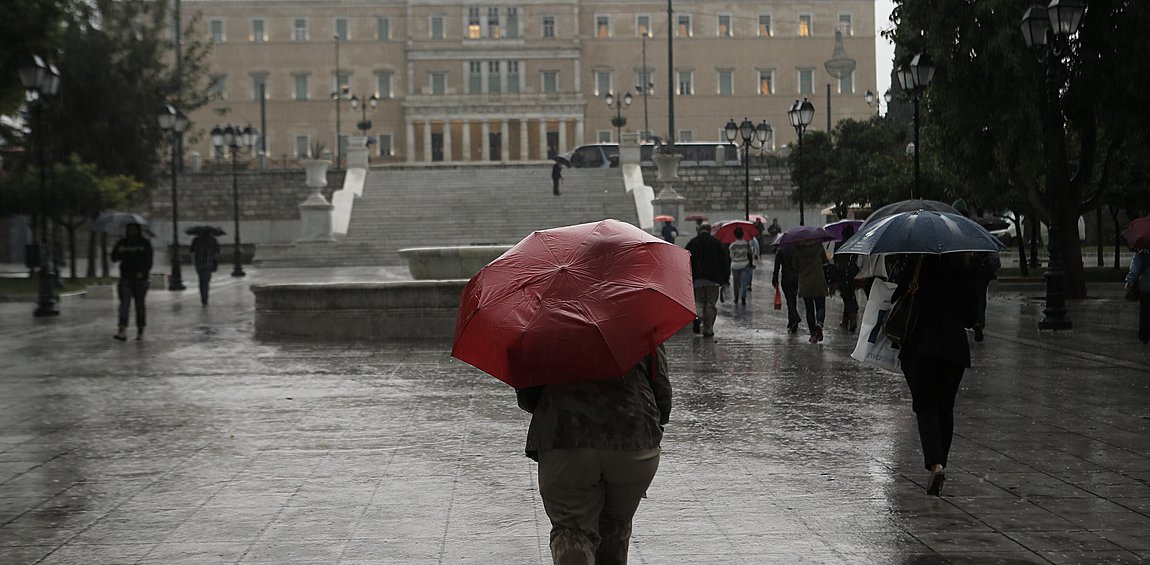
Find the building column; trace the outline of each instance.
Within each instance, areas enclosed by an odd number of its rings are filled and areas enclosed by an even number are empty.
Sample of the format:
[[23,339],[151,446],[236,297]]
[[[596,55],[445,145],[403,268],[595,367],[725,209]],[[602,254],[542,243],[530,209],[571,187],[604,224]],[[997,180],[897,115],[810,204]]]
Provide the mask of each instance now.
[[424,124],[423,141],[425,162],[432,162],[432,147],[431,143],[432,123],[430,120],[424,120]]
[[405,141],[406,149],[405,162],[411,163],[415,161],[415,131],[414,122],[409,119],[406,123],[406,137]]
[[461,124],[461,161],[468,162],[471,160],[471,135],[470,120],[463,120]]
[[452,144],[452,124],[449,119],[445,119],[443,123],[444,154],[444,162],[449,162],[453,161]]
[[547,159],[547,152],[548,148],[547,143],[547,120],[545,116],[538,118],[538,125],[539,137],[538,142],[540,159],[543,160]]
[[560,156],[567,153],[567,119],[558,119],[558,128],[559,142],[557,151]]
[[582,145],[587,143],[584,138],[585,134],[584,129],[584,119],[578,116],[575,120],[575,139],[574,143],[576,147]]
[[507,118],[500,121],[499,129],[500,139],[500,161],[506,161],[510,160],[509,141],[509,132],[510,130]]
[[481,123],[482,149],[482,153],[480,161],[488,161],[490,154],[490,140],[489,136],[490,132],[490,128],[489,121],[485,119]]
[[529,150],[529,141],[527,123],[527,119],[521,118],[519,121],[519,135],[520,161],[527,161],[529,157],[528,148]]

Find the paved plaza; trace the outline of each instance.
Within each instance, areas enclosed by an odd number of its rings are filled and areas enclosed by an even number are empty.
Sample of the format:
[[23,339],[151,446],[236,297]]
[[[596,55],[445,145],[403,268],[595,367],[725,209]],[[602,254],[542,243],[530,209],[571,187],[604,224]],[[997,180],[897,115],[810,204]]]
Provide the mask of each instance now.
[[[210,307],[202,308],[195,290],[149,292],[149,328],[144,341],[114,342],[115,303],[108,299],[65,298],[58,319],[33,319],[33,303],[0,304],[0,564],[250,563],[549,564],[548,523],[537,493],[535,464],[522,455],[528,420],[509,387],[449,356],[450,343],[334,343],[265,341],[254,337],[252,283],[307,280],[376,280],[401,277],[393,270],[290,271],[252,268],[246,280],[217,275]],[[785,313],[770,308],[770,287],[760,279],[746,308],[722,304],[714,342],[682,332],[667,342],[675,405],[663,445],[661,468],[635,520],[630,562],[657,564],[860,563],[1132,563],[1150,560],[1150,350],[1135,339],[1136,306],[1123,301],[1117,288],[1069,305],[1074,332],[1039,335],[1040,290],[997,291],[989,304],[987,340],[973,347],[974,367],[967,372],[957,404],[956,436],[943,497],[928,497],[909,394],[901,377],[862,366],[848,357],[855,341],[836,327],[841,301],[829,300],[827,340],[817,347],[785,332]]]

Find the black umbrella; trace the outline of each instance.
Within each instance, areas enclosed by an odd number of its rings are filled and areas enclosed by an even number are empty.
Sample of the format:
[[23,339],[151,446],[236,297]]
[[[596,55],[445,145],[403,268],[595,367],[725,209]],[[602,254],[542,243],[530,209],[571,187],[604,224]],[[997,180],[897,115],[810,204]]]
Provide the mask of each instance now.
[[872,213],[866,220],[865,224],[870,224],[879,219],[903,212],[924,211],[935,211],[961,215],[954,207],[939,201],[920,199],[912,199],[893,203],[882,207]]
[[141,228],[141,232],[147,236],[154,237],[154,233],[151,231],[148,220],[139,215],[134,213],[118,212],[105,212],[95,219],[88,223],[88,229],[93,232],[104,233],[112,235],[122,235],[129,224],[138,224]]
[[224,230],[216,226],[210,225],[198,225],[187,228],[184,232],[188,235],[200,235],[202,234],[214,236],[221,236],[227,234]]
[[567,167],[572,167],[571,162],[565,157],[556,155],[551,159]]
[[962,215],[935,211],[915,211],[895,214],[866,223],[836,251],[836,255],[848,254],[869,255],[898,254],[938,254],[964,252],[1000,252],[1006,247],[982,226]]

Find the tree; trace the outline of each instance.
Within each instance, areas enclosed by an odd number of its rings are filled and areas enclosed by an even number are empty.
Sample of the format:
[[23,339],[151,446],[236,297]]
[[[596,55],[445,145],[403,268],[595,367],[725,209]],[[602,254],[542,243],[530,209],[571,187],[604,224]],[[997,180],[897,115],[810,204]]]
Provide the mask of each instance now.
[[58,45],[60,25],[69,4],[69,0],[21,0],[4,3],[4,17],[0,19],[0,115],[10,115],[24,103],[24,90],[19,80],[18,69],[24,57],[34,53],[51,59]]
[[[1139,81],[1150,69],[1150,47],[1145,30],[1150,28],[1150,4],[1131,0],[1091,0],[1071,51],[1063,54],[1060,61],[1065,71],[1053,79],[1062,99],[1060,107],[1048,105],[1044,68],[1023,41],[1019,26],[1025,7],[1012,0],[937,0],[932,2],[899,0],[891,19],[896,27],[889,34],[908,56],[925,49],[938,68],[925,100],[925,111],[932,125],[930,133],[950,157],[945,165],[959,178],[975,180],[964,190],[968,201],[991,204],[1005,187],[1013,200],[1021,197],[1047,224],[1051,219],[1050,196],[1059,202],[1057,219],[1061,229],[1058,242],[1065,268],[1065,291],[1068,297],[1085,297],[1085,277],[1081,247],[1076,228],[1078,216],[1098,205],[1132,124],[1147,124],[1150,97]],[[1055,173],[1049,184],[1055,193],[1046,195],[1046,166],[1044,149],[1054,150]],[[1065,127],[1044,138],[1043,118],[1060,114]],[[1139,165],[1144,169],[1150,160],[1143,154]]]

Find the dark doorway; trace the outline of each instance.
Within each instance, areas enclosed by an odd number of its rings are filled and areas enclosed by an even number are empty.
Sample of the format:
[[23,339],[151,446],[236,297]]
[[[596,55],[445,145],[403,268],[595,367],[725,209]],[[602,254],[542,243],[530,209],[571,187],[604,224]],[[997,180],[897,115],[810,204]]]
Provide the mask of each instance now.
[[489,133],[489,141],[490,149],[489,160],[495,162],[502,161],[502,133]]
[[432,161],[437,162],[444,161],[444,135],[441,133],[435,133],[433,132],[431,136],[432,156]]
[[558,155],[559,139],[559,133],[549,131],[546,133],[547,145],[547,156],[549,159]]

